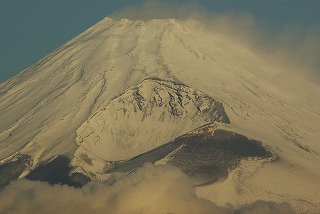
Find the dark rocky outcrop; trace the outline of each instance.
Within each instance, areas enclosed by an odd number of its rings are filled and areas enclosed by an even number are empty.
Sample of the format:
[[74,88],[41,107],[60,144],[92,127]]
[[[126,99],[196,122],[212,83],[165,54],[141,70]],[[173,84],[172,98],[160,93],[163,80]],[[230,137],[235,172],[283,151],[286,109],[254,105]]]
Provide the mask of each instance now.
[[71,172],[72,168],[70,165],[70,159],[67,157],[63,156],[59,156],[49,162],[41,164],[31,171],[31,173],[26,176],[27,179],[32,180],[36,180],[49,182],[51,184],[65,184],[70,186],[79,187],[89,182],[90,180],[89,178],[82,174],[78,173],[76,173],[71,176],[70,175],[70,170]]
[[241,160],[247,158],[268,158],[273,157],[273,154],[264,147],[260,141],[252,140],[242,135],[229,131],[221,129],[216,129],[212,135],[212,131],[208,131],[212,125],[205,126],[184,135],[165,145],[159,147],[153,150],[126,161],[115,162],[106,173],[113,173],[117,172],[128,173],[148,162],[152,162],[153,163],[164,158],[168,158],[168,163],[177,166],[189,176],[195,185],[204,185],[213,182],[215,182],[226,177],[228,173],[228,171],[233,169],[239,165]]

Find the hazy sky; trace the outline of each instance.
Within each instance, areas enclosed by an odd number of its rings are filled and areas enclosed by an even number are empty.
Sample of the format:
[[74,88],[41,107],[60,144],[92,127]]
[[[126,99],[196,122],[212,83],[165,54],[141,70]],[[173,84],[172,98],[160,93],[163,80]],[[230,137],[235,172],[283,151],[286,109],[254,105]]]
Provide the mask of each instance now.
[[[141,5],[146,1],[140,0],[55,0],[0,0],[0,83],[6,80],[29,66],[53,50],[100,20],[105,17],[110,15],[114,12],[130,6]],[[181,4],[191,2],[201,5],[204,9],[210,12],[224,13],[225,12],[250,13],[256,19],[274,31],[279,31],[288,25],[307,29],[311,26],[320,25],[320,0],[209,0],[200,0],[196,1],[180,0],[164,0],[158,2],[163,2],[173,4]]]

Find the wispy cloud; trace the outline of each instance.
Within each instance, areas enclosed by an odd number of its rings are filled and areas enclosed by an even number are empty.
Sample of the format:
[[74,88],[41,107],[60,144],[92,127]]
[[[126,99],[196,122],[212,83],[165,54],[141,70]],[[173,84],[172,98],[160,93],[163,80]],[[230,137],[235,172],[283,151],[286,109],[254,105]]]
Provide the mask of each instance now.
[[202,22],[209,27],[211,27],[214,31],[219,32],[246,46],[272,63],[292,72],[303,75],[313,81],[319,83],[320,77],[320,24],[309,27],[298,25],[285,25],[277,31],[271,28],[270,26],[259,20],[249,13],[242,13],[230,11],[223,13],[218,13],[209,11],[199,3],[187,3],[183,4],[173,3],[165,3],[153,0],[147,1],[141,5],[128,7],[116,12],[110,16],[116,19],[124,18],[145,20],[154,18],[158,19],[165,18],[173,18],[182,20],[191,19],[195,19]]
[[145,3],[141,5],[135,5],[123,8],[124,9],[114,12],[111,16],[112,18],[117,19],[125,18],[132,19],[137,19],[141,20],[154,19],[173,18],[178,19],[184,19],[200,13],[201,11],[205,12],[205,8],[200,5],[196,3],[187,3],[179,4],[175,2],[167,3],[159,1],[152,0],[150,1],[145,1]]

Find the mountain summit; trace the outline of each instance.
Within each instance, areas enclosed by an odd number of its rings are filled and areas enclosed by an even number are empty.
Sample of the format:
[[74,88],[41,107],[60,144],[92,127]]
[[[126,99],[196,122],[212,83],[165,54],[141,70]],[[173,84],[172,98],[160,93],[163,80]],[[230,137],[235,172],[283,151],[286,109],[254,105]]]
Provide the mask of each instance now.
[[[258,200],[288,201],[296,210],[310,212],[320,209],[319,187],[320,171],[320,129],[318,125],[320,118],[320,87],[273,64],[260,56],[252,50],[194,20],[180,21],[172,19],[132,20],[114,20],[106,18],[101,21],[0,86],[0,185],[4,185],[13,179],[22,178],[46,180],[52,183],[65,183],[76,186],[80,186],[91,180],[110,180],[127,175],[145,162],[160,164],[170,163],[182,169],[198,187],[198,194],[222,204],[231,202],[236,206]],[[294,82],[288,80],[289,75]]]

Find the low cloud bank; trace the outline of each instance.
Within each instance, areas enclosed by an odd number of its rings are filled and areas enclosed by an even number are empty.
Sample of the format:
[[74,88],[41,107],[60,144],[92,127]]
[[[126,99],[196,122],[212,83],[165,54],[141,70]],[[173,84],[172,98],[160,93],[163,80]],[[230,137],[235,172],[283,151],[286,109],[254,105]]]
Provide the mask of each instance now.
[[105,184],[101,182],[92,182],[79,189],[63,185],[50,185],[44,182],[36,182],[25,180],[20,180],[13,182],[0,192],[0,213],[11,214],[36,213],[66,213],[70,214],[93,213],[110,213],[114,214],[135,213],[151,213],[155,214],[159,213],[192,214],[214,214],[290,214],[294,212],[288,203],[279,204],[272,202],[257,201],[256,203],[246,206],[236,210],[231,207],[220,207],[209,201],[198,197],[195,193],[195,188],[191,183],[186,175],[177,168],[172,166],[155,166],[151,164],[146,164],[141,168],[137,169],[137,171],[125,177],[112,185]]

